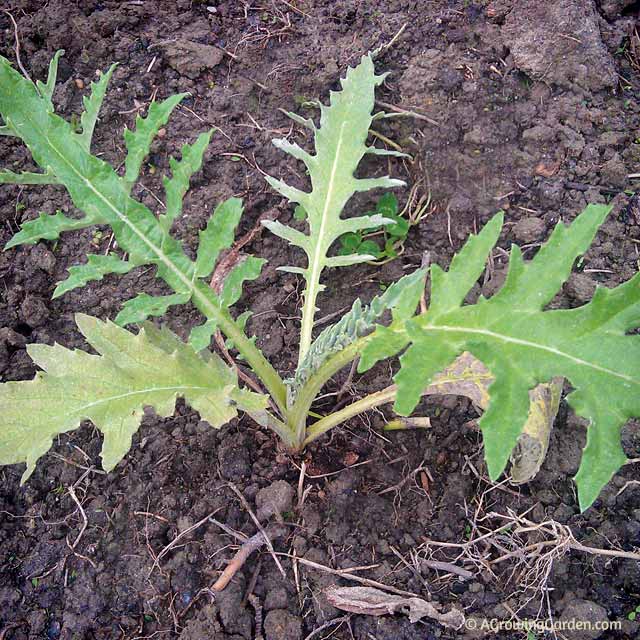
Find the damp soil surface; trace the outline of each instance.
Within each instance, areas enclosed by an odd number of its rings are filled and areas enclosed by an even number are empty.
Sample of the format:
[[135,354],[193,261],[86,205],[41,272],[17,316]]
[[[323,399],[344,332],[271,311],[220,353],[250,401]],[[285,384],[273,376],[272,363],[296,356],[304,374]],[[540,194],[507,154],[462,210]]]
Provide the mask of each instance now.
[[[565,638],[637,639],[640,629],[633,612],[640,603],[640,562],[568,549],[569,535],[591,547],[631,551],[640,547],[639,465],[625,465],[586,513],[580,515],[573,482],[586,436],[585,425],[562,404],[544,466],[534,481],[521,487],[488,482],[475,410],[469,401],[445,396],[424,401],[417,411],[432,418],[430,430],[383,432],[391,410],[372,412],[334,430],[300,456],[289,456],[272,436],[244,417],[216,432],[182,403],[168,420],[147,414],[129,455],[108,475],[100,467],[101,435],[89,424],[58,438],[27,483],[20,487],[22,465],[0,469],[0,636],[3,640],[178,638],[185,640],[314,639],[399,640],[465,637],[426,619],[412,624],[406,616],[347,615],[331,607],[324,594],[330,585],[357,585],[345,577],[302,564],[309,560],[334,570],[367,567],[352,573],[416,595],[447,610],[456,607],[477,618],[619,621],[618,631],[563,631]],[[52,53],[64,48],[54,102],[60,115],[76,118],[95,73],[118,61],[97,131],[93,150],[120,169],[124,156],[123,132],[153,101],[181,91],[190,93],[154,145],[132,194],[151,208],[162,210],[162,176],[183,144],[211,126],[218,128],[174,231],[191,253],[215,204],[235,194],[247,205],[239,233],[250,232],[265,211],[288,224],[293,212],[264,182],[264,173],[304,184],[300,169],[269,143],[283,135],[304,145],[307,135],[278,109],[315,117],[313,100],[326,99],[346,67],[403,31],[378,59],[378,69],[391,72],[378,92],[379,101],[418,114],[376,123],[376,132],[411,156],[412,160],[370,163],[371,171],[399,176],[409,184],[397,194],[403,207],[413,187],[429,213],[411,231],[402,256],[386,264],[327,274],[319,315],[327,324],[359,297],[365,301],[428,258],[442,266],[500,207],[506,212],[506,225],[488,271],[471,295],[492,294],[505,277],[505,250],[514,242],[531,258],[559,220],[570,221],[590,202],[613,202],[613,212],[553,305],[570,309],[588,301],[597,285],[614,286],[637,273],[640,247],[640,205],[632,198],[640,169],[640,46],[637,2],[627,0],[469,1],[280,0],[203,2],[189,1],[5,0],[16,22],[22,63],[31,77],[43,79]],[[86,347],[72,320],[75,311],[113,319],[123,302],[141,291],[162,293],[148,269],[110,277],[51,301],[54,284],[89,253],[114,249],[108,229],[90,229],[0,254],[0,376],[3,381],[31,379],[36,371],[24,348],[34,341]],[[301,254],[265,232],[243,249],[269,259],[261,277],[247,287],[237,310],[254,312],[247,328],[283,376],[294,371],[302,286],[296,275],[276,271],[277,266],[301,263]],[[213,595],[209,589],[235,551],[238,535],[257,533],[247,506],[268,521],[270,501],[278,502],[284,527],[274,542],[283,574],[269,553],[254,554],[223,593]],[[0,188],[0,242],[4,245],[24,221],[73,206],[59,187]],[[315,410],[321,413],[388,384],[397,362],[351,378],[343,371],[328,385]],[[34,168],[22,146],[7,137],[0,139],[0,165],[14,170]],[[183,338],[201,318],[185,305],[172,311],[166,321]],[[0,53],[15,61],[14,26],[5,13],[0,14]],[[640,458],[640,424],[631,421],[622,432],[627,457]],[[495,638],[548,637],[542,632],[502,631]],[[353,209],[371,206],[371,198],[356,202]]]

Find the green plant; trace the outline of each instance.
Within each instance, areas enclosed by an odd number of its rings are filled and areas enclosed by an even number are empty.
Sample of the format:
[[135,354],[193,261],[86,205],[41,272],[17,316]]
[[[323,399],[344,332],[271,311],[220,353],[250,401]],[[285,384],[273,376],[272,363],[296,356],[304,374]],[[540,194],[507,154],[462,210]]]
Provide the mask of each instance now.
[[634,610],[630,611],[627,615],[627,619],[631,621],[635,621],[640,613],[640,605],[637,605]]
[[[165,178],[166,210],[158,217],[130,195],[153,139],[184,95],[151,104],[145,118],[138,117],[135,130],[124,132],[127,153],[122,176],[91,152],[91,137],[113,67],[92,85],[81,119],[81,134],[55,113],[51,99],[59,55],[55,55],[46,84],[29,82],[0,57],[0,113],[5,123],[0,132],[23,140],[43,173],[0,171],[0,182],[62,185],[84,217],[71,217],[59,212],[26,222],[5,248],[59,238],[59,234],[98,224],[110,226],[122,256],[90,254],[85,264],[70,267],[68,279],[58,284],[54,297],[111,273],[122,274],[142,265],[151,265],[173,293],[159,297],[141,293],[124,304],[114,323],[77,314],[78,327],[97,354],[55,346],[29,345],[29,354],[42,370],[33,380],[1,384],[0,464],[26,462],[25,480],[57,434],[75,428],[82,419],[90,419],[105,435],[102,454],[104,469],[111,470],[128,450],[145,406],[152,406],[161,416],[173,413],[175,397],[182,396],[215,428],[230,420],[241,410],[274,431],[295,452],[333,427],[373,407],[393,402],[399,415],[410,415],[424,393],[459,393],[471,396],[486,409],[480,421],[490,476],[495,480],[502,472],[528,416],[531,388],[562,375],[574,386],[568,403],[591,423],[577,482],[582,509],[588,507],[624,460],[619,431],[627,418],[640,415],[640,336],[628,335],[640,318],[640,275],[614,289],[598,289],[590,303],[572,310],[544,310],[571,271],[575,259],[585,252],[611,207],[591,204],[569,227],[560,223],[532,261],[525,263],[518,247],[512,247],[508,278],[495,296],[464,306],[463,301],[480,276],[502,229],[502,213],[495,215],[476,236],[472,235],[446,271],[432,265],[430,307],[416,316],[428,273],[422,268],[402,278],[365,306],[357,299],[348,313],[313,339],[313,327],[323,271],[375,259],[371,253],[335,254],[334,246],[344,235],[397,224],[393,211],[342,218],[344,207],[356,192],[403,185],[390,177],[353,177],[363,155],[399,155],[367,145],[376,88],[384,76],[376,76],[370,55],[349,72],[328,106],[321,106],[320,126],[295,114],[287,114],[314,134],[314,155],[286,140],[274,140],[275,145],[306,165],[312,189],[305,192],[269,176],[270,186],[306,212],[303,231],[271,219],[263,225],[306,253],[306,266],[284,267],[305,279],[298,366],[290,379],[284,381],[245,332],[246,315],[235,316],[231,309],[241,296],[243,282],[257,278],[265,261],[252,256],[220,270],[222,252],[231,247],[242,212],[242,201],[232,197],[219,205],[201,234],[195,260],[190,259],[171,232],[192,175],[199,170],[212,132],[202,133],[193,144],[183,146],[180,160],[170,159],[171,178]],[[320,390],[335,373],[359,358],[359,372],[402,352],[395,384],[310,423],[313,403]],[[188,344],[145,320],[190,301],[203,314],[204,322],[193,330]],[[240,387],[238,370],[207,349],[216,330],[226,337],[252,371],[240,376],[252,389]],[[121,327],[143,323],[137,334]],[[218,287],[208,285],[213,272]]]
[[[377,202],[375,210],[364,213],[370,217],[381,216],[392,222],[359,232],[351,232],[339,237],[340,247],[337,254],[342,255],[358,254],[363,255],[373,255],[376,259],[385,261],[397,257],[398,253],[398,248],[402,246],[409,232],[409,221],[398,214],[398,202],[394,194],[389,192],[384,194]],[[382,236],[382,244],[377,240],[376,236]]]
[[[378,199],[375,209],[362,214],[378,220],[383,217],[388,222],[354,232],[347,232],[338,238],[339,245],[337,255],[342,256],[360,255],[373,256],[375,264],[381,264],[398,256],[398,250],[402,249],[413,221],[407,219],[398,213],[398,202],[396,197],[392,192],[387,192]],[[300,221],[306,220],[307,214],[302,205],[296,205],[294,212],[294,219]]]

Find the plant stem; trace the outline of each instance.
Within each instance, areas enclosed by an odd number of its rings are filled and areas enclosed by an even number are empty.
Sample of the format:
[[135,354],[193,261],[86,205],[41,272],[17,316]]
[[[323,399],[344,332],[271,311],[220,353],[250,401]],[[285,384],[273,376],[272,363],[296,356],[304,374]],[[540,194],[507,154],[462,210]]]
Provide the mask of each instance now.
[[288,449],[296,449],[296,443],[294,439],[294,434],[287,424],[283,422],[268,412],[261,414],[250,412],[246,412],[258,425],[267,427],[273,431],[283,442]]
[[318,421],[306,430],[306,437],[302,445],[304,447],[332,428],[354,416],[380,405],[388,403],[395,399],[397,391],[396,385],[392,385],[376,393],[368,395],[360,400]]
[[288,422],[295,435],[297,449],[302,448],[306,435],[306,421],[311,405],[324,384],[337,372],[356,358],[370,337],[366,336],[359,339],[327,360],[309,379],[301,389],[294,405],[288,412]]
[[312,333],[316,308],[315,304],[319,289],[319,283],[320,271],[311,273],[307,281],[307,286],[304,292],[304,302],[301,325],[300,344],[299,349],[298,366],[302,362],[312,343]]
[[219,328],[234,344],[237,349],[245,358],[252,369],[264,384],[284,416],[287,412],[286,403],[286,391],[284,383],[276,371],[260,351],[238,326],[227,310],[216,305],[213,293],[205,282],[193,282],[193,301],[197,308],[209,319],[214,320]]

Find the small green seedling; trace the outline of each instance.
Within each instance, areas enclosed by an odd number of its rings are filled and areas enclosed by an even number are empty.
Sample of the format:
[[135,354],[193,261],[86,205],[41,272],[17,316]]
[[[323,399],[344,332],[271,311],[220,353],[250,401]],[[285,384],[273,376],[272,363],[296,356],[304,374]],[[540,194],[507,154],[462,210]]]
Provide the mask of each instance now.
[[[295,206],[304,231],[267,219],[264,226],[307,256],[303,263],[281,268],[299,275],[305,281],[297,368],[284,380],[246,332],[247,315],[234,312],[245,282],[258,278],[265,261],[250,255],[229,264],[236,229],[243,212],[242,201],[232,197],[218,205],[201,233],[194,259],[171,232],[193,175],[200,170],[213,131],[202,132],[193,144],[183,145],[180,159],[170,158],[171,175],[164,178],[165,208],[157,215],[131,195],[152,142],[185,94],[152,103],[145,118],[138,116],[134,130],[124,130],[126,154],[122,175],[91,151],[93,133],[113,67],[92,84],[77,129],[55,113],[52,100],[60,51],[51,62],[47,82],[30,82],[0,56],[0,134],[22,140],[42,172],[0,172],[0,183],[61,186],[84,217],[69,217],[60,211],[25,222],[5,248],[57,239],[60,235],[100,224],[109,227],[120,254],[90,253],[83,264],[70,266],[67,279],[57,284],[54,298],[110,274],[122,274],[149,265],[173,293],[156,297],[143,292],[126,301],[113,322],[77,314],[75,322],[94,352],[37,344],[28,345],[28,353],[40,369],[33,380],[0,384],[0,464],[26,463],[25,482],[56,436],[90,419],[103,434],[102,465],[109,472],[126,454],[147,406],[162,416],[173,415],[176,397],[182,397],[213,427],[220,427],[242,412],[275,432],[294,453],[340,424],[372,408],[391,403],[399,416],[409,416],[425,394],[463,394],[485,409],[480,421],[489,476],[498,479],[533,411],[530,391],[560,376],[568,380],[573,390],[566,398],[572,408],[591,423],[577,480],[581,509],[586,509],[626,459],[620,443],[620,429],[629,418],[640,416],[640,336],[632,333],[640,322],[640,274],[614,289],[598,288],[589,304],[570,310],[546,309],[610,212],[610,206],[590,205],[568,226],[560,222],[533,260],[525,262],[517,245],[511,248],[508,276],[502,288],[490,298],[463,304],[480,277],[503,228],[503,214],[498,213],[462,247],[447,271],[434,264],[430,267],[430,307],[423,308],[426,269],[418,269],[390,285],[367,305],[357,299],[344,317],[314,336],[314,326],[324,271],[374,260],[405,236],[408,228],[393,196],[385,195],[371,214],[345,217],[345,207],[355,193],[404,186],[403,182],[387,177],[354,177],[364,156],[405,156],[367,143],[372,122],[390,114],[374,113],[375,90],[385,76],[376,75],[371,55],[346,74],[341,91],[331,93],[330,105],[321,105],[319,123],[292,113],[287,115],[311,132],[313,153],[285,139],[273,140],[277,147],[305,165],[311,186],[306,192],[270,176],[266,182]],[[322,417],[312,407],[323,386],[340,370],[358,360],[359,373],[400,354],[400,366],[391,385]],[[203,316],[188,342],[146,320],[190,302]],[[210,350],[211,339],[218,331],[238,353],[248,371],[241,372]],[[346,238],[360,240],[344,252]],[[371,229],[384,232],[368,238]]]
[[637,605],[635,609],[628,613],[627,618],[631,621],[635,621],[640,613],[640,605]]
[[340,247],[337,254],[345,256],[354,254],[374,256],[377,261],[385,261],[398,257],[398,249],[403,246],[409,232],[410,226],[409,221],[398,214],[398,202],[396,196],[390,192],[385,194],[378,200],[375,210],[363,214],[370,217],[382,217],[390,222],[357,232],[350,232],[339,237]]

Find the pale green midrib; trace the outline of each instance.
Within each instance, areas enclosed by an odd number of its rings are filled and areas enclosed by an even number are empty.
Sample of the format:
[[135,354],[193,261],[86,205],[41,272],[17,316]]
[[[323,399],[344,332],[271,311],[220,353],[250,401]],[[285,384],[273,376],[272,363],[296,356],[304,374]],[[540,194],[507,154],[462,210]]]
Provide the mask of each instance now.
[[97,190],[87,178],[77,170],[75,166],[67,160],[65,156],[53,143],[45,131],[41,128],[31,119],[27,115],[27,119],[32,123],[35,130],[39,130],[42,136],[58,156],[85,185],[127,226],[142,240],[142,242],[154,252],[167,268],[175,274],[185,284],[191,295],[197,298],[203,305],[214,317],[218,315],[218,309],[203,295],[198,290],[193,281],[188,278],[163,251],[152,242],[122,213],[111,202],[108,198],[103,195],[101,191]]
[[632,377],[583,359],[577,357],[553,347],[525,340],[483,329],[442,325],[420,325],[420,328],[425,331],[434,332],[441,331],[449,333],[461,333],[465,334],[469,333],[483,336],[504,342],[539,350],[544,351],[559,357],[569,360],[577,365],[587,367],[600,372],[606,374],[616,377],[630,383],[640,386],[640,380],[637,380]]
[[[219,392],[220,390],[209,387],[189,385],[173,385],[165,387],[151,387],[117,395],[109,396],[75,408],[59,417],[64,417],[82,412],[102,404],[108,404],[131,397],[139,395],[163,392],[170,392],[175,393],[183,391],[214,392]],[[59,416],[53,416],[54,419]]]
[[323,238],[329,210],[332,199],[335,179],[341,151],[346,121],[341,125],[333,163],[330,174],[324,206],[322,211],[320,228],[318,233],[318,237],[312,261],[308,284],[308,294],[305,298],[305,305],[299,356],[299,363],[301,363],[309,349],[311,341],[315,311],[315,302],[317,297],[320,274],[322,270],[322,257],[325,252]]

